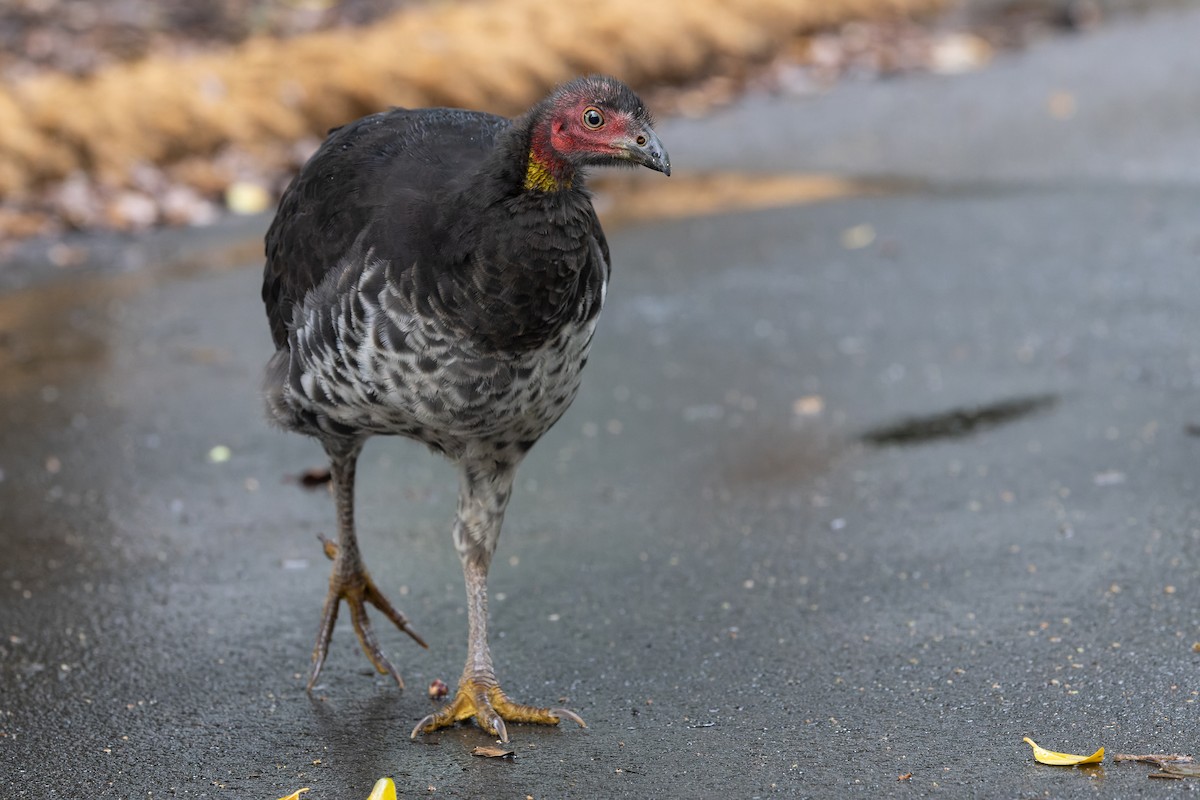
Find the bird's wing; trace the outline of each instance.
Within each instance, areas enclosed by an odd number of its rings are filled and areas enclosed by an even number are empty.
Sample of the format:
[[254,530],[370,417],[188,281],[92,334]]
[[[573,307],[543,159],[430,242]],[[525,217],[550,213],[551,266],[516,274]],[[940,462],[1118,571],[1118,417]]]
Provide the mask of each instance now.
[[611,270],[611,259],[609,246],[598,217],[593,207],[591,210],[591,219],[594,236],[603,258],[603,272],[604,280],[607,281]]
[[347,255],[362,243],[363,231],[387,230],[389,256],[400,256],[407,238],[420,235],[421,217],[429,197],[459,175],[477,165],[491,152],[497,135],[511,125],[507,119],[489,114],[451,109],[392,110],[366,117],[334,130],[289,186],[266,236],[266,258],[262,294],[276,347],[285,347],[293,309],[340,264],[345,267]]

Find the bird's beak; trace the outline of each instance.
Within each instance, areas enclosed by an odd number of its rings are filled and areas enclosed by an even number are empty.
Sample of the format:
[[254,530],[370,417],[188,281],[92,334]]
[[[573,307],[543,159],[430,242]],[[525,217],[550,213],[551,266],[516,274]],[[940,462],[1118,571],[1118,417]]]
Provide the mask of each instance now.
[[671,172],[670,158],[665,148],[655,133],[649,127],[645,127],[636,135],[630,138],[625,146],[629,160],[670,176]]

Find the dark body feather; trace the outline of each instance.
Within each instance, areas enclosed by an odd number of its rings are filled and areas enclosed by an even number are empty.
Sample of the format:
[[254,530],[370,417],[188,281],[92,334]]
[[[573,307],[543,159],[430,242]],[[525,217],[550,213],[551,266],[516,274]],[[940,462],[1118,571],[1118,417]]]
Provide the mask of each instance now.
[[530,144],[528,121],[537,111],[515,121],[477,112],[442,109],[412,111],[397,109],[362,119],[334,131],[287,190],[268,234],[263,296],[277,353],[268,372],[267,392],[272,416],[286,427],[319,436],[408,435],[458,458],[472,443],[489,444],[488,450],[527,449],[564,411],[574,395],[609,274],[609,251],[587,193],[578,187],[555,192],[527,192],[522,185]]

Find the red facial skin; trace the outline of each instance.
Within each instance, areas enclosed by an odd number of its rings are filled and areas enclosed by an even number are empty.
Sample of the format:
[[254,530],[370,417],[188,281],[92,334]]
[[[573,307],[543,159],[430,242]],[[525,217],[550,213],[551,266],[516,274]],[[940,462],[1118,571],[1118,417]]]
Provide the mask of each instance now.
[[618,156],[624,151],[613,143],[635,137],[642,126],[627,114],[611,110],[599,109],[604,118],[600,128],[591,129],[583,122],[584,112],[595,104],[583,99],[575,101],[561,104],[550,118],[549,124],[534,130],[531,146],[531,157],[544,167],[559,181],[569,181],[574,170],[569,156],[587,153]]
[[551,145],[561,154],[591,152],[609,154],[620,154],[620,148],[613,146],[612,142],[628,138],[636,125],[627,114],[599,109],[604,118],[600,127],[595,129],[589,128],[583,121],[585,111],[593,106],[585,101],[581,101],[555,116],[551,123]]

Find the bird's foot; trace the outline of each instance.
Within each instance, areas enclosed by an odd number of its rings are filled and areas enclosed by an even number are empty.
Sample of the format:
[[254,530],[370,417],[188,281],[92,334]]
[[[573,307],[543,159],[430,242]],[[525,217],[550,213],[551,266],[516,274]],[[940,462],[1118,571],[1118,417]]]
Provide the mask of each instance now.
[[556,725],[563,719],[572,720],[582,727],[587,727],[585,723],[576,713],[564,708],[541,708],[512,702],[493,679],[481,678],[461,681],[454,699],[442,709],[423,718],[412,731],[411,738],[415,739],[418,734],[431,732],[472,717],[481,728],[505,742],[509,741],[506,722],[528,723]]
[[363,651],[379,673],[391,675],[400,688],[404,687],[403,679],[383,654],[367,617],[365,605],[369,603],[377,608],[395,625],[423,647],[428,646],[413,629],[404,615],[393,607],[377,588],[358,558],[347,564],[340,560],[338,545],[322,536],[321,540],[326,556],[335,562],[324,606],[321,625],[313,652],[311,670],[307,687],[310,692],[316,684],[326,658],[341,602],[345,601],[350,610],[352,623]]

